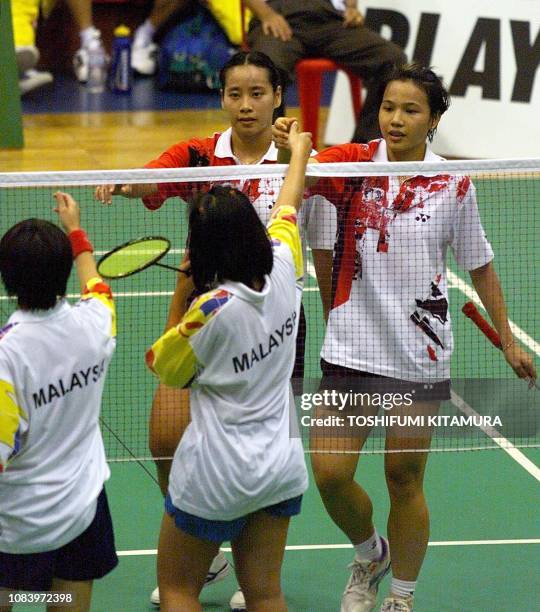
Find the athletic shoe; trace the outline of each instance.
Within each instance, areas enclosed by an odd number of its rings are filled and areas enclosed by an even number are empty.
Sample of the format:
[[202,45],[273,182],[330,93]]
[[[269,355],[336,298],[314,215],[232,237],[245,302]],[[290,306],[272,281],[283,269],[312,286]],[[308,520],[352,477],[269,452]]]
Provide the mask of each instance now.
[[31,69],[24,72],[24,73],[19,80],[19,88],[22,96],[23,95],[37,88],[53,82],[53,77],[52,73]]
[[157,64],[158,46],[154,43],[138,44],[136,40],[132,48],[131,61],[131,66],[139,75],[150,76],[156,73],[157,69]]
[[385,598],[379,612],[413,612],[413,596],[400,597],[394,596],[389,597]]
[[[220,551],[213,560],[208,572],[205,582],[204,587],[207,587],[220,581],[227,577],[231,570],[231,566],[224,554]],[[157,588],[152,592],[150,600],[153,605],[160,605],[159,588]]]
[[233,595],[230,600],[230,607],[232,612],[246,612],[246,605],[245,598],[241,589],[238,589]]
[[375,607],[378,588],[381,581],[388,572],[390,568],[390,556],[388,543],[386,539],[381,537],[383,551],[380,559],[373,561],[359,561],[355,559],[349,567],[352,571],[341,601],[341,612],[371,612]]
[[34,46],[28,45],[30,46],[18,46],[15,48],[16,60],[19,76],[23,77],[25,73],[35,67],[39,59],[40,55],[38,49]]
[[[82,83],[86,83],[88,81],[89,69],[89,59],[88,44],[78,49],[73,58],[73,67],[77,80]],[[103,64],[106,71],[109,59],[103,47],[101,40],[101,35],[99,30],[95,30],[94,38],[98,39],[100,43],[100,50],[103,55]]]

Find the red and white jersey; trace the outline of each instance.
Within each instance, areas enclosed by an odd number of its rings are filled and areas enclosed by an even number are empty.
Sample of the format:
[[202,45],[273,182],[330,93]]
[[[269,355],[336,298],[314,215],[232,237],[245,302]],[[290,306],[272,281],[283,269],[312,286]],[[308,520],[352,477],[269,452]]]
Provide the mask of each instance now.
[[99,421],[102,395],[107,369],[115,347],[115,310],[110,289],[100,278],[89,280],[83,298],[73,307],[63,300],[50,310],[15,311],[0,334],[0,551],[15,554],[42,552],[59,548],[76,538],[88,527],[95,515],[97,498],[110,474],[106,461]]
[[[333,303],[321,356],[329,362],[362,371],[416,382],[435,382],[449,378],[453,341],[449,311],[446,272],[447,250],[451,249],[459,266],[467,271],[478,268],[493,260],[493,252],[482,227],[478,212],[475,189],[468,176],[438,175],[416,175],[400,183],[399,177],[357,177],[349,179],[323,179],[314,189],[336,205],[338,212],[338,237],[335,248],[333,276]],[[316,155],[319,162],[388,162],[385,141],[377,140],[364,145],[351,144],[332,147]],[[439,161],[443,159],[426,148],[425,161]]]
[[[210,166],[233,166],[241,163],[232,150],[232,128],[222,133],[216,133],[210,138],[194,138],[173,145],[156,159],[146,164],[146,168],[176,168]],[[312,249],[321,249],[332,250],[336,233],[336,219],[334,207],[323,198],[319,196],[305,200],[298,216],[298,223],[304,251],[304,261],[306,242]],[[247,195],[252,203],[262,223],[266,226],[270,222],[271,211],[278,196],[283,180],[280,176],[257,179],[242,178],[227,182]],[[200,182],[159,183],[157,194],[142,199],[145,206],[152,210],[159,209],[166,199],[177,196],[185,200],[190,199],[194,193],[202,189],[210,189],[213,184]],[[277,164],[277,150],[273,142],[257,164]]]

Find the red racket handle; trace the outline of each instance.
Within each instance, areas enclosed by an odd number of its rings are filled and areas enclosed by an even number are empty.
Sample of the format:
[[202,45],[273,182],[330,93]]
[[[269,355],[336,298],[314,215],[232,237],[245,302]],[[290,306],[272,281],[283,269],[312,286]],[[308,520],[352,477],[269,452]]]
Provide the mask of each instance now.
[[499,335],[480,313],[473,302],[467,302],[462,308],[462,312],[475,323],[475,324],[497,349],[501,349],[502,346]]
[[[491,342],[496,347],[502,350],[502,345],[498,334],[479,312],[473,302],[467,302],[462,308],[462,312],[476,324],[477,326]],[[528,378],[527,379],[529,383],[529,388],[535,387],[539,391],[540,387],[534,378]]]

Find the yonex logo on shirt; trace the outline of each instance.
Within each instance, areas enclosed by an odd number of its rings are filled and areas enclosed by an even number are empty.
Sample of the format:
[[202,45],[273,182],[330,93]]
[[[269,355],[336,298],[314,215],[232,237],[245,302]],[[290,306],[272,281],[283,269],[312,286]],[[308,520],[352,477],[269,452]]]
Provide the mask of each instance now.
[[269,335],[268,339],[264,344],[260,343],[249,352],[245,352],[240,356],[234,356],[232,360],[235,373],[242,372],[250,369],[253,365],[269,356],[273,349],[278,347],[283,344],[285,338],[290,336],[294,331],[297,314],[295,310],[286,320],[282,325],[280,329],[276,329]]
[[82,389],[92,383],[96,383],[105,372],[105,360],[104,360],[84,370],[75,371],[64,380],[60,379],[41,388],[32,394],[34,405],[36,409],[49,403],[55,399],[60,398],[66,395],[77,388]]

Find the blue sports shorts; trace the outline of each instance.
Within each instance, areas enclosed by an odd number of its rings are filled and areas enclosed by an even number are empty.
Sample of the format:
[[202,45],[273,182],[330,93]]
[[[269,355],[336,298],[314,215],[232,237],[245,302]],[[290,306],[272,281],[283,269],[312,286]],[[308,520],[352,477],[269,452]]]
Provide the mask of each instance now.
[[[220,544],[225,541],[232,541],[237,538],[245,527],[249,519],[254,513],[249,514],[229,521],[209,520],[193,515],[176,508],[173,504],[168,493],[165,500],[165,510],[174,520],[177,527],[192,536]],[[286,500],[279,503],[260,509],[271,515],[278,517],[289,517],[299,514],[301,509],[302,495]]]

